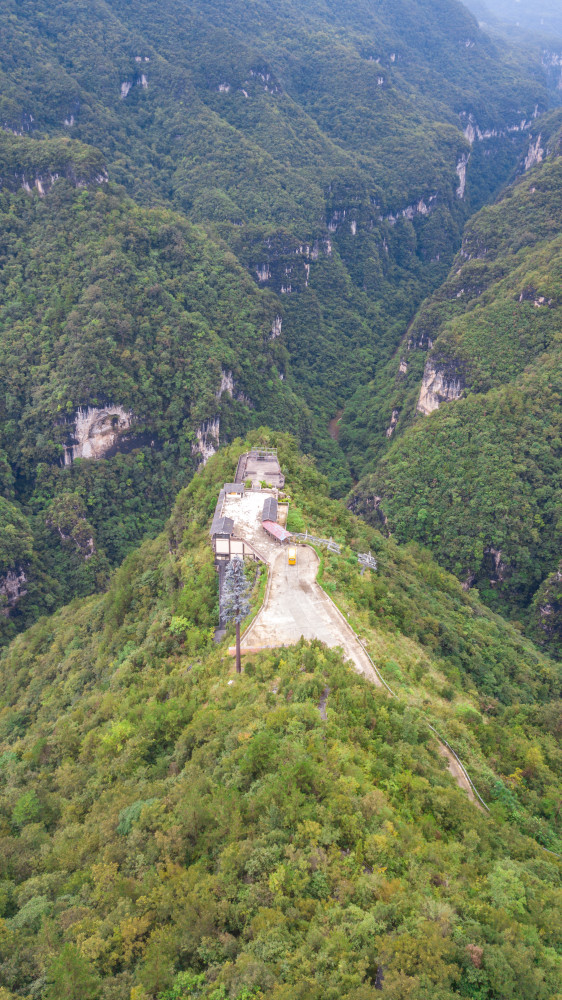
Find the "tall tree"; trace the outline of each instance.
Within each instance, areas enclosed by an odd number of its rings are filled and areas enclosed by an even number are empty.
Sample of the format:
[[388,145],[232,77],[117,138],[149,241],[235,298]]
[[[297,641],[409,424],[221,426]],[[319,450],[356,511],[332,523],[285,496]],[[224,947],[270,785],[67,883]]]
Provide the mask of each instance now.
[[228,565],[225,575],[223,589],[223,612],[226,622],[236,622],[236,672],[241,673],[240,628],[240,623],[250,612],[249,592],[250,586],[246,578],[243,559],[238,556],[234,556]]

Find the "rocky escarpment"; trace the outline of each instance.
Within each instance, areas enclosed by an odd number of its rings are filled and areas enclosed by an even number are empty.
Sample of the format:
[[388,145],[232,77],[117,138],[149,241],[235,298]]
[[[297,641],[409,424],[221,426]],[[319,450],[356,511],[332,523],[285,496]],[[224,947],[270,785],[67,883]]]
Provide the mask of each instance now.
[[216,417],[203,421],[195,430],[196,438],[192,446],[192,452],[194,456],[200,455],[202,460],[202,466],[215,454],[218,449],[220,441],[220,417]]
[[101,184],[109,181],[104,156],[99,150],[67,137],[45,140],[41,140],[0,131],[0,190],[16,191],[22,189],[30,193],[35,190],[42,198],[58,179],[63,178],[78,188]]
[[455,400],[461,397],[464,387],[464,380],[454,364],[450,362],[446,363],[429,358],[426,363],[417,406],[417,411],[425,415],[429,414],[437,410],[442,402]]
[[[270,235],[266,240],[251,248],[251,257],[248,261],[248,267],[257,283],[273,290],[279,294],[288,295],[299,293],[308,287],[312,268],[321,257],[332,256],[332,243],[330,237],[320,237],[312,240],[308,243],[301,243],[296,238],[284,233]],[[278,337],[281,331],[281,317],[277,316],[272,327],[272,337]]]
[[133,418],[132,413],[119,406],[108,406],[103,408],[91,407],[80,408],[76,411],[70,441],[65,445],[64,456],[64,465],[71,465],[77,458],[94,459],[102,458],[112,451],[124,434],[131,426]]
[[547,648],[549,654],[562,659],[562,562],[558,569],[548,576],[538,591],[532,606],[532,636],[538,644]]
[[544,50],[542,54],[542,65],[546,72],[549,85],[555,89],[562,90],[562,52],[556,52],[549,50]]
[[[205,465],[209,458],[216,453],[220,444],[220,414],[215,414],[200,423],[195,429],[195,439],[192,445],[192,453],[195,458],[199,457],[201,464]],[[232,401],[242,403],[249,408],[253,408],[253,403],[236,384],[232,371],[221,369],[220,383],[215,394],[217,405],[226,396]],[[281,331],[281,317],[276,316],[273,325],[272,336],[279,336]]]
[[0,613],[7,616],[18,601],[21,598],[27,593],[26,585],[27,581],[27,575],[22,567],[16,567],[3,575],[0,579]]
[[535,141],[531,141],[524,163],[524,169],[527,171],[536,165],[542,162],[544,155],[544,150],[542,144],[542,137],[540,133]]

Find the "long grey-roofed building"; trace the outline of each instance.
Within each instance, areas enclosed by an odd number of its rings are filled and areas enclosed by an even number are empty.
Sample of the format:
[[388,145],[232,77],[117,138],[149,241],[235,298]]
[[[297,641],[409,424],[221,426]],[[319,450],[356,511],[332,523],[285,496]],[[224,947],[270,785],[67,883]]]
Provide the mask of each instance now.
[[268,496],[264,503],[262,515],[262,522],[267,521],[277,522],[278,513],[278,503],[274,496]]

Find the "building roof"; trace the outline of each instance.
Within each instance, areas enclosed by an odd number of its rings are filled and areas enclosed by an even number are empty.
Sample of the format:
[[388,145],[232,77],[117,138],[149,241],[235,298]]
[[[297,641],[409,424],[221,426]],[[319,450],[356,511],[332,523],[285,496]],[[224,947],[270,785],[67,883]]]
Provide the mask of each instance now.
[[232,518],[224,516],[217,519],[213,524],[213,535],[223,534],[232,535],[234,528],[234,522]]
[[227,494],[232,493],[239,493],[244,494],[245,490],[245,486],[244,483],[225,483],[223,489]]
[[266,520],[262,522],[262,526],[265,530],[279,541],[283,542],[292,537],[290,532],[287,531],[275,522]]
[[278,503],[274,496],[268,496],[264,503],[262,515],[262,521],[277,521],[278,509]]

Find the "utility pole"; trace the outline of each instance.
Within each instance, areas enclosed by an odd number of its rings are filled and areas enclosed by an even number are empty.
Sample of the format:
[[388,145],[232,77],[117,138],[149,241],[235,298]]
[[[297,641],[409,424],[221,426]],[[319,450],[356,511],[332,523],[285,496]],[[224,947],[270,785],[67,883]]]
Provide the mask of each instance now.
[[225,622],[235,622],[236,628],[236,672],[241,674],[240,624],[250,611],[250,604],[249,597],[250,585],[246,578],[243,559],[239,556],[234,556],[228,564],[225,575],[222,595],[223,599],[223,613]]

